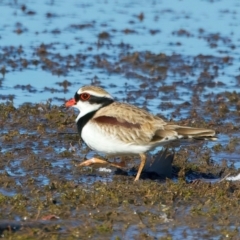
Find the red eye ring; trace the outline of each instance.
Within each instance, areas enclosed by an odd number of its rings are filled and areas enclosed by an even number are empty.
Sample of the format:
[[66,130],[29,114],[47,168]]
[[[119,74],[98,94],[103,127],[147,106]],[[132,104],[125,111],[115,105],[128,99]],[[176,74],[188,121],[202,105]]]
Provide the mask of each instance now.
[[90,98],[90,94],[88,93],[82,93],[81,95],[80,93],[80,98],[82,101],[86,101]]

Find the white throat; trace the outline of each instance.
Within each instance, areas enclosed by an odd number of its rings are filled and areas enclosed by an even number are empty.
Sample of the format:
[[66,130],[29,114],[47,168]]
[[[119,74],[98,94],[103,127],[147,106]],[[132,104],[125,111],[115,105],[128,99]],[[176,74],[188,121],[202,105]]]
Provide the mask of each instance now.
[[94,111],[98,110],[101,106],[101,104],[91,104],[88,102],[83,102],[79,101],[75,106],[74,104],[75,109],[76,107],[80,112],[75,120],[75,122],[78,122],[78,120],[87,114]]

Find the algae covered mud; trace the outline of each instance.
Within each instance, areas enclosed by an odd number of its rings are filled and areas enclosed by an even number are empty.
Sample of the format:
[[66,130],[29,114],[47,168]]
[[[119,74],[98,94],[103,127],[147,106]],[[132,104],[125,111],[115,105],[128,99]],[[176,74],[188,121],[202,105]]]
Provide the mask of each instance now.
[[[239,209],[240,186],[238,182],[226,181],[225,176],[234,176],[239,173],[240,135],[240,75],[239,71],[240,47],[240,4],[236,1],[184,1],[141,2],[135,1],[108,2],[104,1],[81,2],[53,1],[1,1],[0,30],[0,191],[0,233],[2,238],[9,239],[87,239],[239,239]],[[125,171],[108,168],[108,172],[101,171],[97,168],[80,168],[75,165],[96,154],[85,146],[79,139],[74,121],[77,113],[62,106],[65,100],[71,98],[78,88],[86,83],[103,87],[119,100],[128,102],[144,108],[169,120],[185,125],[215,129],[219,133],[217,142],[197,142],[175,148],[172,178],[166,180],[151,174],[143,173],[139,182],[133,183],[134,176],[140,160],[131,157],[127,158]]]

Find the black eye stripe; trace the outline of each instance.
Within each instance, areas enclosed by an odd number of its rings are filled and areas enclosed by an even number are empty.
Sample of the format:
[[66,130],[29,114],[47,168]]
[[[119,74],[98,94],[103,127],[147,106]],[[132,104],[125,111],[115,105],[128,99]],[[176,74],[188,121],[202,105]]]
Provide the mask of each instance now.
[[80,99],[80,95],[76,92],[74,96],[75,101],[78,102]]
[[95,103],[97,104],[101,104],[106,105],[104,104],[112,103],[113,101],[112,99],[105,97],[91,96],[89,99],[89,103],[91,104],[95,104]]
[[[94,96],[92,94],[88,100],[89,103],[92,104],[102,104],[100,105],[105,106],[111,104],[113,101],[114,103],[114,100],[110,98],[104,97]],[[76,92],[74,98],[76,102],[81,101],[82,101],[80,96],[81,95]]]
[[[82,101],[90,100],[90,99],[92,96],[91,95],[87,93],[83,93],[79,94],[76,92],[74,96],[75,101],[78,102],[79,100]],[[89,98],[88,99],[84,99],[87,97],[89,96]]]

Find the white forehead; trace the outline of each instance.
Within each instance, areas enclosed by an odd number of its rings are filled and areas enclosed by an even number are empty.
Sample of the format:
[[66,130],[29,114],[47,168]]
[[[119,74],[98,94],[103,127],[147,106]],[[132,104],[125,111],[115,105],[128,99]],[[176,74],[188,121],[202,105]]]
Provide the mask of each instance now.
[[84,93],[82,92],[89,93],[91,95],[99,97],[105,97],[113,99],[113,97],[108,93],[104,90],[100,88],[96,88],[96,91],[94,88],[94,90],[82,88],[81,88],[76,92],[79,94]]

